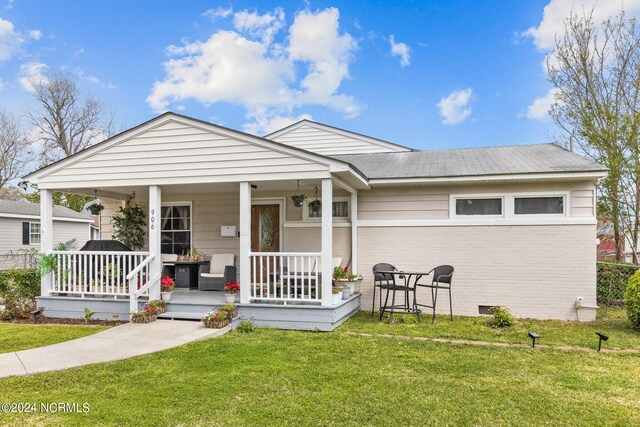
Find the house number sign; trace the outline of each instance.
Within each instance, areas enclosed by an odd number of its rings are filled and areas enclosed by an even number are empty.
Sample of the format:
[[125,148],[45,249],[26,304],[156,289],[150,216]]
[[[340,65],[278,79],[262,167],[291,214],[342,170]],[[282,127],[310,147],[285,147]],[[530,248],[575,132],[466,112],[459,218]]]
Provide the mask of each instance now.
[[150,226],[151,230],[154,230],[155,215],[155,211],[153,208],[151,211],[151,215],[150,220],[151,224]]

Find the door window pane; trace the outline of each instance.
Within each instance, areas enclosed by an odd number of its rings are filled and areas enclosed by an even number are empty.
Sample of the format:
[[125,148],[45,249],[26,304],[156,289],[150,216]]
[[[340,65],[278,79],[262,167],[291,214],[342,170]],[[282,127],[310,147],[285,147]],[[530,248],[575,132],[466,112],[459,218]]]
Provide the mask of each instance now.
[[477,215],[502,215],[502,198],[463,198],[461,199],[456,199],[456,215],[472,216]]
[[519,197],[515,198],[515,215],[531,214],[533,215],[540,214],[564,214],[564,196],[555,196],[553,197]]

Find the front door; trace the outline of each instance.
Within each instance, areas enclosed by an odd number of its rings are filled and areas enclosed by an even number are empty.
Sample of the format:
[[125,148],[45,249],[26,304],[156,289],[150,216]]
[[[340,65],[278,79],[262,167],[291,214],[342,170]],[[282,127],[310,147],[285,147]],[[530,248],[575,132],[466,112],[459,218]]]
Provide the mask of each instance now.
[[278,252],[280,247],[279,223],[280,219],[279,204],[266,204],[264,205],[252,205],[251,218],[251,252]]
[[[280,206],[277,204],[265,204],[263,205],[252,205],[251,218],[251,252],[279,252],[280,248]],[[256,290],[258,295],[267,297],[269,293],[267,285],[275,280],[273,275],[279,268],[279,263],[277,257],[267,257],[263,263],[256,265],[257,271],[254,271],[254,266],[252,265],[251,277],[255,279],[256,284],[263,286],[262,291]]]

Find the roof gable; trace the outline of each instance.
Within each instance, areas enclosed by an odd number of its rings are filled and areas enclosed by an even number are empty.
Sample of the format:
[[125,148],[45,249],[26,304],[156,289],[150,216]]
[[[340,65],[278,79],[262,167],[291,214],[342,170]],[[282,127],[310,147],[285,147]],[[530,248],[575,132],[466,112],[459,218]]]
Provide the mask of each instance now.
[[68,158],[28,175],[25,179],[35,182],[41,188],[92,188],[98,186],[152,185],[175,184],[194,182],[237,182],[241,180],[293,179],[318,178],[328,176],[329,171],[340,172],[350,170],[349,165],[341,161],[208,123],[171,113],[166,113],[158,117]]
[[333,155],[365,153],[404,152],[412,149],[378,139],[305,119],[268,135],[265,138],[291,146],[325,155]]

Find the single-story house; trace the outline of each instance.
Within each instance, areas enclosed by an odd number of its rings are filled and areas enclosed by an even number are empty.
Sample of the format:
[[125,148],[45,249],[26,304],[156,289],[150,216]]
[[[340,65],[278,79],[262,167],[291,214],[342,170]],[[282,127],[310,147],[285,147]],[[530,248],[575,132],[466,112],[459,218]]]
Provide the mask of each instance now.
[[[441,264],[454,265],[453,313],[475,316],[499,304],[522,317],[589,320],[595,318],[596,291],[596,181],[607,173],[604,167],[556,145],[549,144],[442,150],[419,150],[304,119],[263,138],[174,113],[168,112],[25,177],[41,190],[43,224],[52,222],[51,191],[64,191],[99,196],[103,202],[101,238],[110,238],[110,214],[133,195],[148,214],[148,243],[132,262],[139,276],[129,275],[129,284],[99,290],[91,280],[80,283],[62,275],[43,278],[41,304],[66,315],[79,315],[95,295],[110,297],[93,311],[126,314],[147,298],[159,298],[162,253],[180,254],[192,248],[208,255],[234,254],[240,286],[240,312],[266,325],[304,329],[331,329],[357,310],[371,310],[373,285],[372,266],[383,261],[405,271],[424,271]],[[360,294],[338,304],[331,303],[332,264],[335,260],[364,276]],[[285,268],[304,278],[301,292],[290,288],[282,272]],[[60,253],[61,261],[73,266],[82,265],[79,253]],[[43,233],[43,250],[51,251],[52,238]],[[294,206],[293,195],[305,195],[302,206]],[[578,317],[576,302],[581,297],[584,307]],[[207,298],[210,294],[198,292],[192,298]],[[417,294],[428,303],[429,293]],[[448,312],[448,303],[437,309]]]
[[[40,204],[24,201],[0,200],[0,255],[18,252],[23,249],[29,249],[33,248],[40,249],[42,233],[40,219]],[[91,238],[90,231],[92,218],[62,206],[54,206],[52,210],[53,232],[53,243],[63,242],[75,239],[79,248]]]

